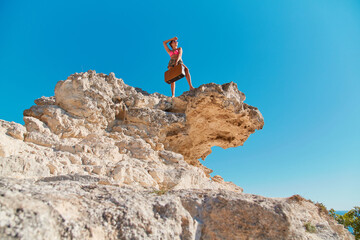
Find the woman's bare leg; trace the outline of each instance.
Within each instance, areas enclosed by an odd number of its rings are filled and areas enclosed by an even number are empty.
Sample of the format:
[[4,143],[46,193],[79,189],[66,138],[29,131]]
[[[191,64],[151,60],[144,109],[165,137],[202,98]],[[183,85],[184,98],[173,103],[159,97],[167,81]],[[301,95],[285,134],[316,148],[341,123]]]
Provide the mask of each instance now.
[[192,90],[194,89],[193,85],[192,87],[191,76],[188,68],[184,65],[185,67],[185,75],[189,85],[191,91]]
[[171,83],[171,86],[172,98],[175,97],[175,82]]

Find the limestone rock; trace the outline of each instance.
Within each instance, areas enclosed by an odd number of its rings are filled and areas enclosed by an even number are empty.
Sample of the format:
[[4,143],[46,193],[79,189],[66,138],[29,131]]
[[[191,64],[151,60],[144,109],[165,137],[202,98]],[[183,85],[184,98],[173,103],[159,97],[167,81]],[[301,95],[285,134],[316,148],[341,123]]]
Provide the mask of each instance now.
[[6,122],[2,120],[0,120],[0,124],[7,129],[6,134],[16,139],[23,140],[24,140],[24,136],[26,132],[26,130],[24,126],[14,122]]
[[[29,179],[20,180],[4,178],[0,178],[0,239],[16,238],[27,239],[180,239],[264,239],[272,240],[287,239],[354,239],[351,234],[313,204],[305,200],[297,201],[290,198],[275,199],[223,190],[216,191],[203,189],[195,190],[188,189],[164,191],[156,191],[149,189],[135,189],[127,187],[113,186],[109,184],[97,184],[100,180],[95,177],[78,175],[50,177],[37,181]],[[306,232],[305,223],[311,223],[316,229],[315,233]]]
[[[157,93],[150,94],[140,89],[126,85],[121,79],[117,79],[114,75],[96,74],[94,70],[84,73],[74,74],[64,81],[59,81],[55,88],[55,97],[45,97],[35,100],[36,105],[24,111],[24,119],[27,132],[23,134],[25,142],[30,142],[44,147],[48,147],[47,151],[49,171],[53,174],[65,174],[73,172],[81,173],[85,172],[97,174],[119,180],[119,184],[126,179],[118,176],[123,170],[116,174],[112,172],[120,166],[130,166],[140,172],[140,176],[147,176],[150,171],[157,180],[155,185],[152,178],[149,183],[128,181],[126,182],[137,185],[175,187],[175,184],[186,183],[191,187],[203,186],[209,184],[210,188],[221,184],[228,188],[233,185],[223,182],[214,184],[209,178],[211,170],[201,164],[198,159],[206,157],[211,151],[211,146],[220,146],[224,148],[242,145],[249,135],[257,129],[261,129],[264,123],[261,113],[255,108],[244,103],[245,95],[238,90],[235,83],[220,85],[211,83],[203,85],[193,91],[185,93],[178,98],[172,99]],[[180,166],[186,170],[186,180],[172,179]],[[68,160],[60,160],[56,158],[60,155]],[[240,191],[239,187],[233,186],[233,190]],[[198,174],[200,168],[206,175]],[[171,165],[179,162],[183,164]],[[157,182],[160,178],[164,182]]]
[[[198,159],[205,159],[214,145],[224,148],[241,146],[251,134],[263,127],[264,121],[259,109],[244,103],[245,96],[233,82],[221,85],[212,83],[206,84],[173,99],[157,93],[150,94],[140,89],[127,85],[112,73],[107,75],[93,71],[71,75],[68,79],[58,82],[55,88],[55,96],[37,99],[34,106],[24,111],[25,126],[0,120],[0,239],[26,239],[352,239],[351,235],[327,216],[319,212],[313,203],[286,199],[272,199],[242,193],[243,189],[219,176],[210,177],[211,170],[202,165]],[[306,233],[303,223],[310,222],[318,229],[316,233]]]

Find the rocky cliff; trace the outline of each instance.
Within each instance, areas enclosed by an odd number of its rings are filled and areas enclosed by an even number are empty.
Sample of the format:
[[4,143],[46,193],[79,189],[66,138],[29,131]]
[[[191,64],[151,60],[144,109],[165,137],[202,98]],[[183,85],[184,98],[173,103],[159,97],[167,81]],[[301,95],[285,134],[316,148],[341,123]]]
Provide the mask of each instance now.
[[55,88],[55,96],[37,99],[34,106],[24,111],[24,126],[13,122],[0,121],[0,239],[352,239],[351,235],[340,225],[327,216],[326,210],[298,196],[287,198],[269,198],[243,193],[241,188],[230,182],[226,182],[219,176],[210,177],[211,170],[202,165],[199,160],[210,154],[213,146],[228,148],[242,145],[251,134],[263,127],[264,121],[258,109],[245,103],[245,96],[233,82],[222,85],[212,83],[203,85],[174,99],[157,93],[151,94],[125,84],[112,73],[108,75],[89,72],[71,75],[67,80],[58,82]]

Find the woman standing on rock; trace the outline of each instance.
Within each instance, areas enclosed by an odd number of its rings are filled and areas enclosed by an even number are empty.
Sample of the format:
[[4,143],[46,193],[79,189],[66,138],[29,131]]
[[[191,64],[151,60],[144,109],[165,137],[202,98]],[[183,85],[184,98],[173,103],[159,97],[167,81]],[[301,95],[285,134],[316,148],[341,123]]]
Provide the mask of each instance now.
[[[172,38],[163,42],[165,48],[171,59],[170,60],[168,65],[168,69],[169,69],[179,64],[182,64],[185,68],[185,75],[187,80],[191,90],[195,88],[192,86],[190,72],[189,74],[189,70],[183,63],[182,58],[182,54],[183,52],[181,46],[179,49],[178,46],[178,39],[179,38],[175,37],[173,38]],[[176,96],[175,95],[175,82],[173,82],[172,84],[171,82],[171,87],[172,97]],[[170,50],[170,49],[167,45],[168,42],[170,42],[169,44],[172,50]]]

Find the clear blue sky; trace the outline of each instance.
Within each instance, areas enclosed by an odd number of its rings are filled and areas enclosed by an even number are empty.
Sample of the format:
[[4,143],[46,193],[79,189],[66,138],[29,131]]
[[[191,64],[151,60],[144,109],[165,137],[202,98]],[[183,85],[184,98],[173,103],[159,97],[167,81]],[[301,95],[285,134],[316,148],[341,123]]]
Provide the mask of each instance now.
[[[37,97],[54,95],[55,84],[73,73],[92,69],[106,74],[113,72],[128,84],[141,88],[151,93],[157,92],[170,96],[170,87],[162,81],[169,57],[163,48],[162,41],[177,36],[184,52],[183,61],[190,69],[195,87],[211,82],[222,84],[233,80],[247,96],[246,102],[259,108],[265,119],[264,129],[252,135],[242,147],[224,150],[216,147],[204,163],[227,181],[231,181],[244,188],[245,192],[272,197],[285,197],[298,194],[337,210],[346,210],[360,204],[360,109],[359,105],[360,77],[360,2],[356,0],[244,0],[205,1],[195,0],[171,1],[90,1],[50,1],[0,0],[0,68],[1,74],[0,119],[22,123],[22,111],[31,106]],[[189,90],[184,78],[177,83],[176,94]]]

